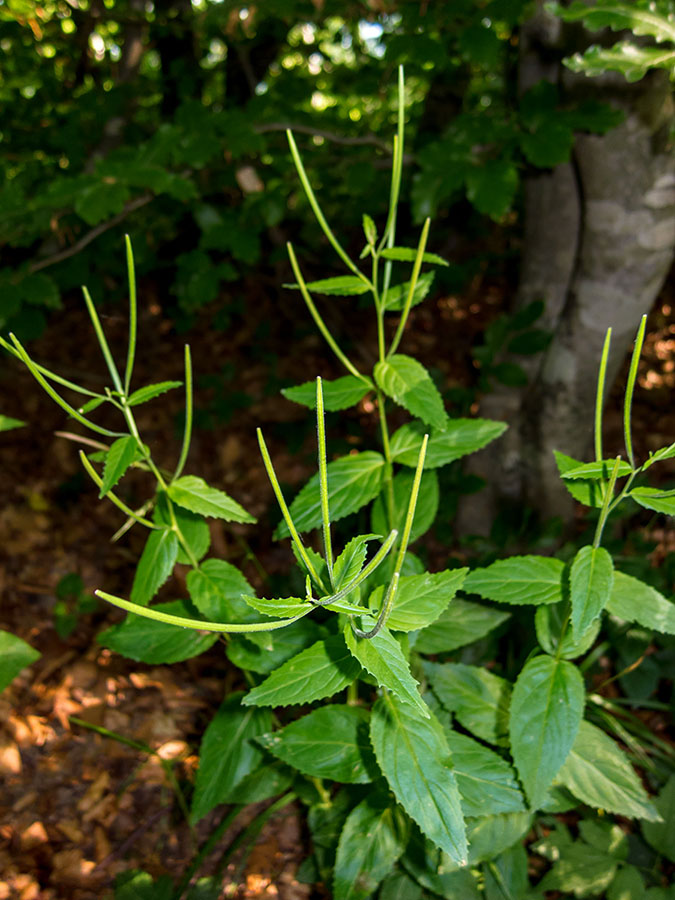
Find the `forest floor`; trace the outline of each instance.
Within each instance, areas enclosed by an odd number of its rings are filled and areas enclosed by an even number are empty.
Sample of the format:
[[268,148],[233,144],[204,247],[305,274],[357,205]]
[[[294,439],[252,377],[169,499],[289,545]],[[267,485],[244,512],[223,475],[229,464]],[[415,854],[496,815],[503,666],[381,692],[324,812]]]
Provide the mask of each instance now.
[[[192,835],[165,774],[169,762],[180,783],[195,774],[199,736],[225,694],[244,685],[217,643],[201,657],[173,666],[149,666],[119,657],[96,643],[96,633],[122,619],[122,612],[101,603],[94,613],[82,615],[69,638],[60,638],[55,627],[56,586],[64,576],[77,572],[89,594],[98,587],[127,597],[144,536],[134,530],[114,544],[109,539],[122,523],[121,515],[98,496],[79,466],[76,444],[56,432],[83,433],[40,390],[20,365],[3,361],[0,370],[0,411],[28,422],[28,427],[0,435],[0,627],[21,636],[43,655],[0,694],[0,900],[98,900],[110,896],[114,876],[133,867],[178,880],[194,855],[195,842],[202,843],[222,818],[222,808],[205,817]],[[261,569],[272,579],[290,569],[289,545],[270,541],[277,514],[255,440],[255,426],[263,428],[282,482],[294,490],[314,469],[314,427],[307,411],[280,397],[279,387],[299,383],[318,373],[330,378],[341,374],[300,306],[257,283],[247,293],[248,308],[223,331],[198,327],[189,333],[196,374],[197,427],[187,470],[228,492],[262,521],[249,548],[249,528],[212,522],[212,553],[241,566],[256,588],[261,586]],[[481,283],[463,297],[447,297],[415,309],[404,349],[439,369],[448,385],[469,386],[475,381],[469,348],[503,302],[504,285]],[[309,848],[299,809],[290,805],[267,823],[240,874],[236,855],[227,866],[222,897],[306,900],[327,896],[321,889],[297,882],[296,873]],[[652,316],[636,394],[634,420],[636,449],[644,453],[656,435],[675,440],[672,391],[675,386],[675,305],[672,286],[666,290]],[[106,383],[104,368],[83,307],[71,302],[31,348],[34,357],[68,378],[99,387]],[[142,295],[135,385],[182,377],[183,338],[176,334],[150,284]],[[160,465],[172,466],[180,448],[181,391],[175,391],[138,409],[138,428]],[[373,413],[364,408],[347,416],[347,442],[356,445],[375,436]],[[114,351],[124,357],[126,311],[115,307],[103,320]],[[213,873],[226,847],[247,823],[244,812],[222,838],[199,874]],[[354,354],[369,357],[374,335],[356,322],[342,323],[351,334]],[[123,484],[129,503],[138,506],[150,488],[142,473],[132,473]],[[149,746],[154,753],[143,752],[74,722],[72,717]],[[620,435],[620,394],[610,400],[608,432]],[[163,597],[180,596],[186,588],[180,571],[163,590]],[[673,532],[659,533],[662,553],[673,551]]]

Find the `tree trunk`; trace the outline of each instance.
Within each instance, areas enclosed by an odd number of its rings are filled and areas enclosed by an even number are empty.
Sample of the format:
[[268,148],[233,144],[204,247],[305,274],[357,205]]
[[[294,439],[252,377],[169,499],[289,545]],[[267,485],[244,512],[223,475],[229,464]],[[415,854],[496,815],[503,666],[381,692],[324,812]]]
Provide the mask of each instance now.
[[557,77],[567,98],[591,98],[611,103],[626,114],[623,123],[603,136],[578,134],[571,163],[525,179],[525,243],[516,310],[539,298],[545,302],[545,312],[537,325],[553,333],[548,350],[525,362],[528,386],[517,389],[503,387],[483,398],[480,415],[509,421],[507,436],[471,460],[470,469],[488,480],[486,489],[462,505],[459,518],[460,532],[486,534],[501,500],[529,504],[545,518],[558,515],[568,520],[573,503],[558,475],[553,449],[583,460],[591,444],[597,372],[606,329],[612,326],[612,341],[607,374],[607,393],[624,360],[642,316],[650,311],[671,265],[675,243],[675,160],[666,142],[674,114],[669,83],[665,72],[654,72],[636,84],[627,84],[621,76],[611,73],[594,79],[572,74],[551,61],[551,46],[558,42],[555,25],[542,14],[525,27],[520,87],[525,90],[542,77]]

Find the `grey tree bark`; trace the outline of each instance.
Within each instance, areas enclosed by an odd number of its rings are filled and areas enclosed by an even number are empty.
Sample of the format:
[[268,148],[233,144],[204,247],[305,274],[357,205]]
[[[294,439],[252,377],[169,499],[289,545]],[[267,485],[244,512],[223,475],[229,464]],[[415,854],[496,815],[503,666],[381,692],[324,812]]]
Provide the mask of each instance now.
[[528,23],[521,36],[520,90],[525,90],[542,78],[557,82],[567,97],[600,99],[624,111],[624,122],[603,136],[578,134],[571,162],[548,172],[530,175],[525,182],[524,250],[515,310],[539,298],[546,305],[538,325],[552,333],[548,350],[525,362],[529,385],[518,389],[502,387],[482,400],[480,415],[509,421],[507,436],[471,459],[470,469],[487,480],[487,488],[461,505],[458,526],[462,533],[486,534],[500,501],[525,502],[545,516],[570,516],[572,501],[560,480],[552,450],[558,450],[576,458],[584,458],[591,443],[597,372],[606,329],[612,326],[612,341],[606,385],[612,385],[632,342],[642,315],[650,311],[671,265],[675,243],[675,158],[668,143],[673,117],[673,100],[666,72],[655,72],[633,85],[614,72],[595,79],[570,73],[558,62],[565,39],[559,22],[542,12]]

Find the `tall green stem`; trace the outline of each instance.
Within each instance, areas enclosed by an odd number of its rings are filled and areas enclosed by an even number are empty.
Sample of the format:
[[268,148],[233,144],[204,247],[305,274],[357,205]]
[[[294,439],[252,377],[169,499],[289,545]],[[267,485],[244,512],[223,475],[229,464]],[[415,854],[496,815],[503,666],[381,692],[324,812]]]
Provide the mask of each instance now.
[[644,339],[647,318],[645,314],[641,320],[634,346],[624,399],[624,434],[626,451],[631,467],[635,467],[632,443],[631,422],[632,401],[635,383],[637,376],[638,365]]

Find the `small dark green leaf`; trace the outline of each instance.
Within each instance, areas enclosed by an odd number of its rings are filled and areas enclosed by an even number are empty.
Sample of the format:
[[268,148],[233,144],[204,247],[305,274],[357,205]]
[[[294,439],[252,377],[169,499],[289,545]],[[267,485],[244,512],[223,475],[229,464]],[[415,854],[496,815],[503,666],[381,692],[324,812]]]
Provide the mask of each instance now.
[[547,791],[566,759],[576,739],[582,717],[585,700],[585,690],[582,676],[577,668],[570,662],[542,655],[529,659],[514,685],[510,714],[510,734],[512,755],[532,808],[538,808],[543,802]]
[[[437,620],[461,587],[469,569],[463,568],[443,571],[433,574],[428,573],[414,576],[405,576],[400,579],[393,609],[387,621],[388,627],[393,630],[408,632],[422,628]],[[379,610],[383,602],[384,586],[380,586],[369,596],[368,603],[371,610]]]
[[508,211],[512,204],[518,184],[518,173],[514,164],[506,160],[487,160],[469,169],[466,176],[467,195],[469,200],[476,208],[480,212],[498,220]]
[[146,543],[135,574],[130,598],[132,602],[143,606],[147,605],[171,574],[178,555],[178,541],[175,533],[167,529],[154,529],[150,534]]
[[590,627],[600,615],[609,600],[614,574],[612,558],[603,547],[584,546],[578,551],[572,564],[570,574],[570,596],[572,609],[571,620],[575,638],[587,633]]
[[441,725],[432,713],[426,719],[416,709],[389,694],[377,701],[373,709],[371,721],[371,738],[377,761],[397,799],[409,815],[438,847],[450,855],[457,865],[466,865],[468,849],[459,791],[451,766],[449,747]]
[[366,783],[377,779],[380,775],[369,741],[369,712],[358,707],[343,705],[326,705],[291,723],[281,730],[262,736],[259,741],[267,750],[289,765],[306,775],[346,783]]
[[[379,685],[393,692],[401,701],[415,707],[422,716],[429,716],[429,711],[418,692],[418,683],[411,674],[409,665],[396,638],[384,627],[373,637],[369,639],[356,637],[350,624],[346,623],[344,631],[345,641],[354,658],[376,679]],[[362,616],[362,628],[367,631],[374,626],[375,620],[367,616]]]
[[507,352],[523,355],[531,355],[542,352],[548,347],[553,333],[539,329],[533,329],[517,335],[510,341]]
[[329,697],[348,686],[359,675],[361,668],[346,646],[342,636],[336,635],[323,641],[319,641],[286,662],[263,682],[248,693],[242,702],[246,705],[269,706],[283,706],[308,703],[312,701]]
[[528,604],[535,605],[559,602],[562,598],[562,579],[564,564],[558,559],[540,556],[517,556],[503,560],[499,560],[487,567],[477,569],[469,573],[464,584],[464,592],[475,593],[486,599],[516,605]]
[[[241,596],[254,594],[253,589],[243,574],[233,565],[223,560],[215,559],[208,559],[200,565],[199,569],[194,569],[188,573],[186,581],[192,602],[208,620],[218,622],[225,622],[229,621],[242,622],[260,621],[260,617],[255,615]],[[248,639],[252,638],[254,634],[249,634]]]
[[[384,469],[384,457],[377,452],[366,451],[342,457],[327,464],[327,470],[331,520],[336,521],[358,510],[376,497],[380,490]],[[321,525],[322,519],[319,486],[319,478],[318,473],[303,487],[290,506],[290,513],[298,532],[308,531]],[[274,533],[276,539],[286,537],[289,533],[285,522],[281,522]]]
[[[507,428],[506,423],[480,419],[450,419],[444,432],[432,431],[428,442],[425,460],[425,469],[432,469],[446,465],[453,461],[482,448],[500,436]],[[407,466],[416,468],[425,428],[420,422],[412,422],[401,427],[392,436],[390,446],[393,460]]]
[[671,774],[665,785],[655,799],[654,804],[663,822],[646,822],[642,824],[642,832],[648,843],[659,853],[671,861],[675,863],[675,774]]
[[[297,774],[279,760],[275,759],[269,762],[264,762],[234,785],[223,798],[222,802],[229,803],[246,804],[259,803],[270,798],[277,796],[289,788]],[[217,897],[220,895],[220,885]]]
[[[417,257],[417,250],[413,248],[397,247],[385,248],[380,254],[382,258],[395,261],[414,262]],[[449,263],[441,257],[433,253],[424,253],[422,258],[423,262],[449,267]]]
[[[349,408],[356,405],[373,388],[367,383],[351,374],[331,381],[327,380],[322,380],[324,407],[327,411],[337,411]],[[282,393],[287,399],[312,409],[316,409],[316,381],[309,381],[300,385],[282,389]]]
[[494,365],[490,368],[490,374],[494,376],[500,383],[512,387],[522,387],[526,385],[528,381],[526,373],[522,367],[515,363],[509,362],[502,362]]
[[270,730],[273,724],[271,713],[265,710],[245,709],[241,704],[243,693],[236,693],[229,696],[222,704],[204,733],[199,753],[200,760],[191,807],[191,822],[196,823],[225,799],[232,790],[244,777],[253,772],[262,760],[262,753],[252,739]]
[[20,638],[7,631],[0,630],[0,692],[18,675],[20,671],[40,658],[41,654]]
[[433,624],[426,627],[418,634],[415,644],[415,650],[422,653],[432,654],[450,652],[482,638],[509,618],[511,614],[475,603],[455,598],[450,605]]
[[114,485],[120,480],[134,460],[136,454],[137,442],[135,438],[129,435],[115,440],[109,449],[106,457],[101,488],[99,498],[103,498]]
[[384,878],[392,869],[405,848],[407,837],[407,828],[402,814],[386,795],[370,794],[350,812],[340,836],[335,863],[333,894],[335,900],[368,900]]
[[115,890],[115,900],[172,900],[174,893],[173,882],[169,875],[161,876],[156,882],[149,873],[139,870],[127,870],[116,877],[114,886]]
[[[128,658],[151,664],[165,664],[177,662],[192,658],[206,651],[218,640],[218,634],[202,632],[192,629],[183,628],[130,613],[123,623],[112,627],[102,632],[97,639],[104,646]],[[153,608],[160,612],[178,616],[192,618],[195,614],[182,600],[157,605]]]
[[229,521],[252,523],[256,521],[246,510],[224,492],[208,486],[204,480],[195,476],[183,476],[169,484],[167,491],[171,499],[180,506],[200,515],[223,519]]
[[511,685],[507,680],[496,675],[484,668],[458,663],[437,664],[424,662],[424,670],[432,686],[434,692],[446,710],[454,712],[457,719],[466,729],[487,742],[500,745],[508,745],[509,706],[511,699]]
[[502,757],[479,742],[454,731],[446,731],[446,736],[452,756],[453,769],[462,800],[462,808],[465,816],[483,816],[488,808],[492,814],[525,811],[525,805],[513,769]]
[[444,408],[442,399],[428,372],[417,360],[402,354],[395,354],[385,360],[377,363],[374,370],[375,380],[384,393],[406,409],[414,416],[442,431],[447,427],[448,421]]
[[564,659],[574,659],[586,653],[594,643],[600,628],[600,619],[598,618],[583,632],[576,639],[571,628],[566,627],[569,621],[570,611],[569,603],[563,602],[555,604],[538,606],[535,615],[535,624],[537,639],[540,645],[545,652],[555,656],[558,652],[561,632],[565,629],[559,656]]
[[148,385],[135,391],[128,397],[128,406],[136,406],[146,402],[170,390],[181,386],[183,382],[177,381],[166,381],[164,382]]

